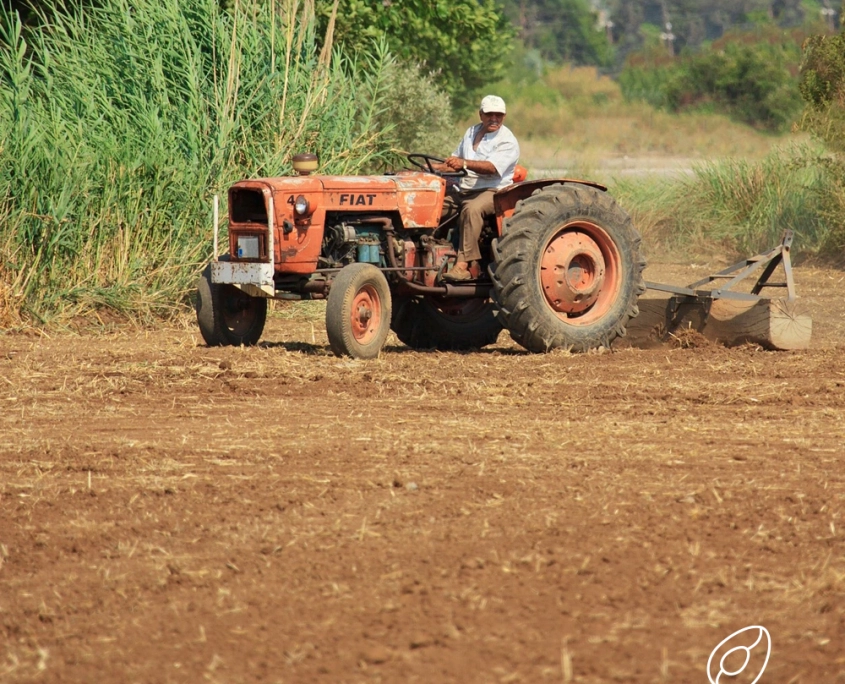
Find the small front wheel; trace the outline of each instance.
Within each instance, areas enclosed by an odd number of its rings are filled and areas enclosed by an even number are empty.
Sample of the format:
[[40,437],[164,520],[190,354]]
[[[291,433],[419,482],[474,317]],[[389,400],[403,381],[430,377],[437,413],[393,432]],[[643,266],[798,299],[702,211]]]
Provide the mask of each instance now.
[[329,293],[326,312],[326,329],[332,351],[339,356],[349,356],[359,359],[369,359],[377,357],[385,342],[390,329],[391,313],[391,296],[386,278],[375,266],[365,263],[353,263],[342,269],[334,280]]
[[203,338],[209,346],[251,346],[257,344],[265,326],[267,310],[267,299],[258,297],[252,297],[230,284],[214,284],[211,279],[211,267],[207,266],[202,273],[197,286],[196,314],[199,327]]

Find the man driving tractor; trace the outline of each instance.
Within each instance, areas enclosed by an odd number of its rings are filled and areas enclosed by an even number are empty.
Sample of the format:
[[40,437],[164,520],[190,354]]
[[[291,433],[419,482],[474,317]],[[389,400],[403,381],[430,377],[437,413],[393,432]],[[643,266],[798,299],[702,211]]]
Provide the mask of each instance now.
[[482,99],[479,110],[480,123],[469,127],[452,155],[441,164],[435,164],[434,168],[441,171],[465,171],[466,175],[461,179],[456,192],[448,193],[444,201],[443,214],[444,221],[459,213],[460,242],[456,263],[452,269],[443,275],[444,280],[462,281],[474,278],[471,272],[472,264],[481,258],[478,244],[485,217],[495,215],[494,196],[496,191],[511,184],[520,153],[518,141],[510,129],[505,126],[506,106],[503,98],[493,95],[488,95]]
[[[240,180],[228,188],[228,235],[221,255],[214,240],[214,256],[198,282],[197,321],[208,345],[253,345],[259,342],[266,320],[268,299],[326,299],[326,333],[333,353],[360,359],[377,358],[392,330],[401,342],[415,349],[476,349],[495,343],[504,327],[523,348],[538,353],[561,347],[580,352],[610,344],[625,333],[626,323],[637,314],[637,300],[645,288],[639,236],[629,216],[600,184],[585,180],[545,178],[527,182],[518,163],[519,144],[504,124],[505,104],[499,96],[487,96],[481,101],[478,124],[470,127],[448,160],[417,153],[408,154],[408,162],[418,169],[370,176],[318,174],[315,154],[297,155],[293,161],[294,175]],[[452,241],[452,224],[461,228],[459,250]],[[456,193],[446,190],[457,179]]]

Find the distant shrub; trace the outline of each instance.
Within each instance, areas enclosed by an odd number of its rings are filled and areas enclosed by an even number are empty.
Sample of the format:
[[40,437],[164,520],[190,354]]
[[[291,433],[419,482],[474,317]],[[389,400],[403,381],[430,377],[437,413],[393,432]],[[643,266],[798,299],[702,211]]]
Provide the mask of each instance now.
[[668,104],[675,111],[705,103],[725,112],[734,118],[749,124],[769,130],[783,130],[800,114],[801,103],[797,80],[788,69],[798,61],[798,47],[787,44],[774,45],[767,43],[746,44],[730,43],[721,51],[713,51],[688,59],[667,83],[666,94]]
[[620,74],[618,80],[623,95],[627,101],[643,101],[655,107],[667,109],[667,84],[673,73],[672,68],[645,68],[640,65],[628,65]]
[[653,105],[673,111],[700,109],[716,111],[758,128],[773,131],[784,131],[801,112],[801,100],[797,76],[801,51],[795,35],[781,33],[736,34],[699,53],[685,55],[678,59],[667,61],[665,57],[659,61],[632,57],[620,76],[620,84],[627,99],[643,99]]

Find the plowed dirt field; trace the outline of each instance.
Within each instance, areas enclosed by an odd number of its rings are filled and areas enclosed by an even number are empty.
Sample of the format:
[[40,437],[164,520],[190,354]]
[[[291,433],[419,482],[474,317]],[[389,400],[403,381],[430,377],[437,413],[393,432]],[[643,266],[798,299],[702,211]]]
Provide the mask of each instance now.
[[[0,682],[186,682],[707,682],[707,658],[720,641],[743,626],[764,625],[771,635],[771,656],[760,683],[809,684],[845,681],[845,272],[797,268],[798,291],[814,318],[813,344],[807,352],[773,352],[701,342],[653,349],[619,348],[609,353],[528,355],[502,334],[494,347],[468,354],[411,351],[394,340],[373,363],[338,359],[329,354],[319,302],[277,307],[257,348],[206,349],[194,326],[142,329],[123,326],[95,333],[0,334]],[[647,279],[682,284],[700,277],[700,266],[649,266]],[[742,676],[719,680],[749,684],[763,665],[759,645]],[[745,652],[735,652],[724,669],[738,670]]]

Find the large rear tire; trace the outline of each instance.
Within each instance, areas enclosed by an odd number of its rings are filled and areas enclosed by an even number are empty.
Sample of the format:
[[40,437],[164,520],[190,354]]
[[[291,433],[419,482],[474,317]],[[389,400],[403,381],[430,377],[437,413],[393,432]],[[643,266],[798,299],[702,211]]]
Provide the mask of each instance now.
[[485,299],[468,299],[462,300],[425,297],[402,296],[394,301],[394,313],[391,327],[401,342],[414,349],[460,350],[477,349],[495,343],[502,329],[493,303]]
[[349,356],[359,359],[371,359],[377,357],[385,342],[390,329],[391,311],[391,296],[387,280],[379,269],[369,263],[353,263],[343,268],[332,283],[328,298],[326,312],[326,329],[332,351],[339,356]]
[[209,346],[251,346],[256,344],[260,338],[266,321],[267,299],[252,297],[230,284],[219,284],[211,282],[211,265],[203,270],[197,286],[196,315],[202,337]]
[[506,222],[503,236],[494,247],[495,262],[491,269],[493,292],[503,323],[515,341],[531,352],[545,352],[557,348],[568,348],[578,352],[609,345],[615,339],[625,335],[627,322],[638,314],[637,299],[646,290],[642,272],[646,264],[640,253],[640,238],[629,217],[608,194],[592,187],[580,184],[556,184],[542,188],[516,205],[514,213]]

